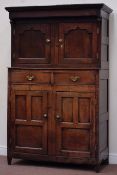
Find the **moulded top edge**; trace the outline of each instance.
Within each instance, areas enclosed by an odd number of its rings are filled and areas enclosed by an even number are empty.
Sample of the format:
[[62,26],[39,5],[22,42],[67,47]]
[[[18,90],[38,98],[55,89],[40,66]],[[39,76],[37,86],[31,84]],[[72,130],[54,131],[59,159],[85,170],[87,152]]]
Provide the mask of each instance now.
[[5,7],[5,9],[9,12],[22,12],[26,11],[45,10],[63,10],[61,9],[68,10],[78,10],[76,9],[80,10],[78,9],[83,10],[84,8],[84,10],[88,9],[86,10],[92,9],[103,10],[108,13],[111,13],[112,11],[113,10],[106,5],[102,3],[97,3],[99,4],[71,4],[57,5],[41,6],[21,6],[17,7],[19,6],[15,7]]

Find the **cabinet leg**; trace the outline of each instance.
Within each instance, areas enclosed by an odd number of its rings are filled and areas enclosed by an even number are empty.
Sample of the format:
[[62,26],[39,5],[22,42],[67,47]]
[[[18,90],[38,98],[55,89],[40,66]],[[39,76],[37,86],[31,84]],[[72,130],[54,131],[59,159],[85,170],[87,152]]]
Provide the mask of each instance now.
[[101,166],[99,162],[97,165],[96,163],[95,169],[96,173],[99,173],[100,171],[100,166]]
[[7,159],[8,165],[11,165],[12,159],[13,158],[8,156]]
[[98,163],[95,165],[95,169],[96,173],[99,173],[100,171],[104,166],[109,164],[109,159],[108,158],[102,161],[103,162]]
[[109,159],[107,157],[107,159],[103,161],[104,166],[105,165],[108,165],[109,163]]

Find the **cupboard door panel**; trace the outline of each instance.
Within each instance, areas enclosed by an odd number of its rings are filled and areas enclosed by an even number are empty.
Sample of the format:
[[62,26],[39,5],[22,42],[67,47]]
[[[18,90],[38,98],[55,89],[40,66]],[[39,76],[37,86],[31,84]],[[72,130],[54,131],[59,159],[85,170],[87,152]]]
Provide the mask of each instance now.
[[[11,122],[14,123],[13,131],[13,147],[14,151],[28,152],[33,153],[47,154],[47,105],[48,97],[47,92],[36,91],[14,90],[13,90],[11,94],[12,99],[11,106]],[[46,119],[44,116],[46,113]]]
[[97,61],[97,27],[95,23],[82,23],[78,22],[80,23],[61,23],[59,26],[59,63],[62,64],[66,64],[87,63],[93,63]]
[[62,147],[64,150],[77,151],[87,151],[85,152],[89,151],[90,147],[90,133],[88,129],[83,129],[69,128],[65,128],[63,129],[62,130]]
[[79,98],[78,102],[79,110],[79,114],[78,112],[79,116],[79,123],[89,123],[90,121],[90,99],[85,97],[86,98]]
[[94,148],[95,142],[95,94],[93,93],[89,93],[65,92],[57,92],[56,111],[57,115],[56,116],[56,149],[57,155],[62,155],[66,156],[68,155],[72,157],[76,156],[85,157],[89,157],[94,156],[95,152]]
[[26,98],[25,94],[23,95],[16,95],[15,99],[15,103],[16,115],[16,119],[26,120]]
[[38,24],[40,23],[31,24],[25,23],[27,24],[16,24],[15,28],[14,29],[14,34],[15,36],[13,42],[13,47],[14,45],[13,52],[13,65],[22,64],[20,65],[24,64],[28,65],[33,64],[50,64],[51,62],[51,28],[49,24]]
[[31,119],[34,120],[42,120],[42,115],[43,117],[42,110],[43,100],[42,96],[38,97],[36,96],[32,96],[31,99]]
[[34,126],[27,126],[17,125],[16,128],[16,147],[24,147],[22,148],[26,147],[35,148],[39,149],[37,148],[42,148],[43,143],[42,142],[42,137],[43,133],[41,132],[43,132],[42,127]]

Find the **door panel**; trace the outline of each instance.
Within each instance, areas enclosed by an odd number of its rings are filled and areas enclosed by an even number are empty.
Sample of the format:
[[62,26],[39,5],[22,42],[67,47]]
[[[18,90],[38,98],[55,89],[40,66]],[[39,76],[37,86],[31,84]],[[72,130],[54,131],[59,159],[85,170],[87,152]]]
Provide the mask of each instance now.
[[16,128],[16,146],[19,147],[23,148],[26,147],[35,148],[39,149],[37,148],[42,148],[43,144],[42,142],[42,138],[43,132],[42,127],[36,126],[29,126],[17,125]]
[[90,99],[85,97],[83,98],[84,97],[80,98],[80,96],[78,101],[79,111],[78,115],[79,114],[78,120],[79,118],[78,122],[81,123],[89,123],[90,121]]
[[50,64],[51,62],[51,28],[49,24],[30,24],[26,23],[28,24],[18,24],[15,26],[14,33],[15,36],[13,42],[14,45],[13,50],[13,64],[26,64],[30,65],[31,63],[34,64]]
[[26,95],[16,95],[15,98],[15,107],[16,111],[15,109],[16,113],[16,119],[26,120],[26,112],[27,114],[26,109]]
[[[38,97],[36,96],[32,96],[31,99],[31,120],[42,120],[42,116],[43,116],[42,111],[42,107],[43,101],[42,103],[43,97],[42,96]],[[36,107],[39,106],[40,106],[40,108]]]
[[22,91],[14,90],[11,95],[12,99],[11,104],[11,111],[12,123],[14,123],[13,134],[14,132],[13,141],[14,139],[13,143],[14,151],[28,152],[33,153],[47,154],[47,106],[48,96],[47,92],[35,91]]
[[87,93],[67,92],[57,92],[56,113],[57,113],[56,118],[56,149],[57,155],[69,156],[73,157],[76,156],[85,157],[90,157],[94,155],[95,153],[94,144],[95,146],[95,94],[93,93]]
[[97,32],[97,27],[95,23],[61,23],[59,26],[59,63],[62,64],[66,64],[87,63],[92,63],[97,61]]
[[84,129],[70,128],[63,128],[62,131],[62,149],[72,151],[89,151],[90,147],[90,134],[88,129]]

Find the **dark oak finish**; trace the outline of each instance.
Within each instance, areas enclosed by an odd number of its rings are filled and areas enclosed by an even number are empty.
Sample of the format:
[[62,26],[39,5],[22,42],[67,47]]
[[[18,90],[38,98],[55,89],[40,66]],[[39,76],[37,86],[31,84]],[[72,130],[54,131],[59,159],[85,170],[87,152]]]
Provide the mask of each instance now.
[[[13,131],[14,135],[13,142],[14,151],[19,152],[17,151],[26,152],[36,153],[41,152],[41,154],[47,154],[47,119],[46,121],[44,115],[47,115],[47,94],[46,92],[38,91],[33,92],[29,91],[25,91],[25,89],[20,91],[14,90],[13,86],[12,88],[11,96],[12,98],[11,105],[11,109],[12,123],[14,124]],[[36,109],[37,106],[41,106],[37,108]]]
[[61,155],[66,156],[69,154],[69,157],[85,157],[92,158],[95,154],[95,148],[94,150],[95,144],[95,93],[91,93],[85,92],[87,93],[67,92],[57,92],[57,98],[56,96],[57,101],[56,108],[56,126],[57,124],[56,131],[56,151],[57,155]]
[[43,161],[74,163],[82,163],[95,165],[97,173],[99,171],[101,163],[108,160],[108,66],[109,28],[109,14],[113,11],[104,4],[81,4],[79,5],[42,6],[38,7],[7,7],[6,9],[9,13],[11,24],[12,47],[11,58],[12,67],[8,69],[8,150],[8,164],[11,164],[12,158],[19,158]]

